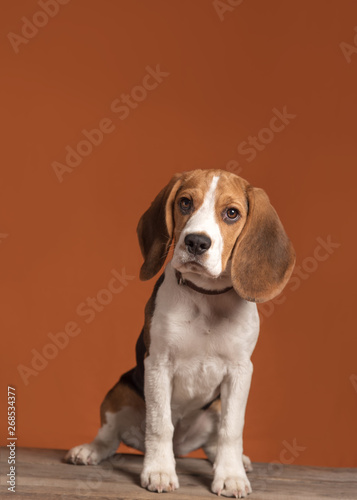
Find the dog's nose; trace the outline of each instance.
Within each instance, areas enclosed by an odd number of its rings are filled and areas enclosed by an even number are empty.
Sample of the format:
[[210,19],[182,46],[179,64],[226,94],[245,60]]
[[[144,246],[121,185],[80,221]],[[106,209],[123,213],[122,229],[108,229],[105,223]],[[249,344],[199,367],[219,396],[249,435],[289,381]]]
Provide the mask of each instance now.
[[192,233],[187,235],[186,236],[184,241],[188,252],[194,255],[200,255],[207,251],[211,247],[211,242],[210,238],[204,235],[200,234],[196,234]]

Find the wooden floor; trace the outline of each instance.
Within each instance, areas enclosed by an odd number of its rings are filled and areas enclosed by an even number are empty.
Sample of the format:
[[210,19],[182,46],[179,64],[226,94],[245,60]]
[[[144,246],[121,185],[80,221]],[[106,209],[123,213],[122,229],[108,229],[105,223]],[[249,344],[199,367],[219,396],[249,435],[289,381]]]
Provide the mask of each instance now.
[[[66,499],[73,500],[87,498],[102,500],[109,499],[124,500],[128,499],[141,500],[156,500],[159,495],[142,489],[139,484],[139,477],[142,465],[142,457],[135,455],[117,455],[97,466],[73,466],[62,462],[64,452],[60,450],[16,449],[16,494],[7,491],[6,477],[9,467],[7,463],[8,450],[1,448],[1,471],[0,498],[6,497],[15,499],[52,500]],[[249,496],[249,500],[330,499],[340,499],[357,500],[357,469],[339,469],[308,467],[289,465],[275,468],[267,464],[257,463],[249,476],[254,492]],[[212,479],[212,468],[206,460],[187,458],[177,459],[177,470],[181,488],[173,493],[162,494],[163,500],[214,499],[215,495],[210,492],[210,486]]]

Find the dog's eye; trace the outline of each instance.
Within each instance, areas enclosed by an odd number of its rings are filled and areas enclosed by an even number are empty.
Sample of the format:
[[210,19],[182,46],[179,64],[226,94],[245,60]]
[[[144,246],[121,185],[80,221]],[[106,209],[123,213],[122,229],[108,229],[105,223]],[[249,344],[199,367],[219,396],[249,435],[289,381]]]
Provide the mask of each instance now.
[[229,219],[233,219],[237,218],[237,217],[239,214],[238,210],[233,208],[229,208],[228,210],[227,208],[227,215]]
[[192,207],[192,200],[186,197],[182,197],[179,202],[179,204],[181,211],[185,214],[191,211]]
[[240,218],[240,214],[237,208],[229,207],[223,213],[223,220],[228,223],[231,223],[236,221]]

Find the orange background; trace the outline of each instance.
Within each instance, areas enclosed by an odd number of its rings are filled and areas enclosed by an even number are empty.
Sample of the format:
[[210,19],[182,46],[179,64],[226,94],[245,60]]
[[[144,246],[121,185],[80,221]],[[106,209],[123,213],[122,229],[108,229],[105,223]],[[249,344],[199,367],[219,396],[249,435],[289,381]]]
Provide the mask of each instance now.
[[[355,308],[355,221],[351,216],[355,203],[356,168],[357,54],[353,53],[348,63],[339,43],[354,45],[357,6],[355,0],[323,1],[247,0],[225,12],[221,21],[211,1],[70,1],[15,54],[7,36],[9,32],[21,34],[23,15],[29,19],[41,9],[36,1],[2,1],[1,32],[1,59],[3,66],[1,98],[2,126],[0,220],[1,385],[0,389],[1,439],[5,443],[6,385],[16,386],[18,446],[66,448],[93,439],[99,425],[99,405],[106,392],[134,362],[134,346],[143,322],[143,310],[154,282],[140,283],[138,276],[142,260],[135,233],[138,218],[174,172],[199,168],[241,168],[241,176],[267,191],[296,249],[298,265],[315,268],[293,291],[287,286],[284,302],[266,309],[260,337],[253,359],[255,370],[246,416],[245,451],[255,461],[275,461],[328,466],[357,466],[357,380]],[[75,147],[83,138],[81,131],[95,129],[103,118],[110,118],[116,127],[60,184],[51,166],[54,161],[65,163],[65,146]],[[49,343],[48,333],[61,332],[69,321],[76,321],[82,330],[37,376],[31,376],[26,386],[17,371],[20,364],[31,367],[32,349],[40,351]],[[78,305],[107,286],[112,268],[120,272],[124,268],[134,279],[88,324],[75,312]],[[170,73],[123,121],[111,109],[111,102],[143,82],[147,66],[157,67]],[[268,126],[274,109],[284,110],[297,116],[250,162],[236,148]],[[330,234],[332,241],[341,245],[323,262],[305,261]],[[295,457],[284,450],[295,441],[301,449]]]

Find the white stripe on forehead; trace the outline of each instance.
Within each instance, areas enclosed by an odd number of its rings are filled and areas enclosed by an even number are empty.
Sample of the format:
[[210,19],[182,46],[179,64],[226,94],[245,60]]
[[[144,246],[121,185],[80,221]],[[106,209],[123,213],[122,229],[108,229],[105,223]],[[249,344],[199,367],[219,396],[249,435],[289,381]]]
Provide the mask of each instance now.
[[214,176],[208,191],[205,196],[204,199],[203,203],[199,210],[202,210],[202,208],[213,208],[214,211],[215,201],[215,193],[219,178],[219,176]]

